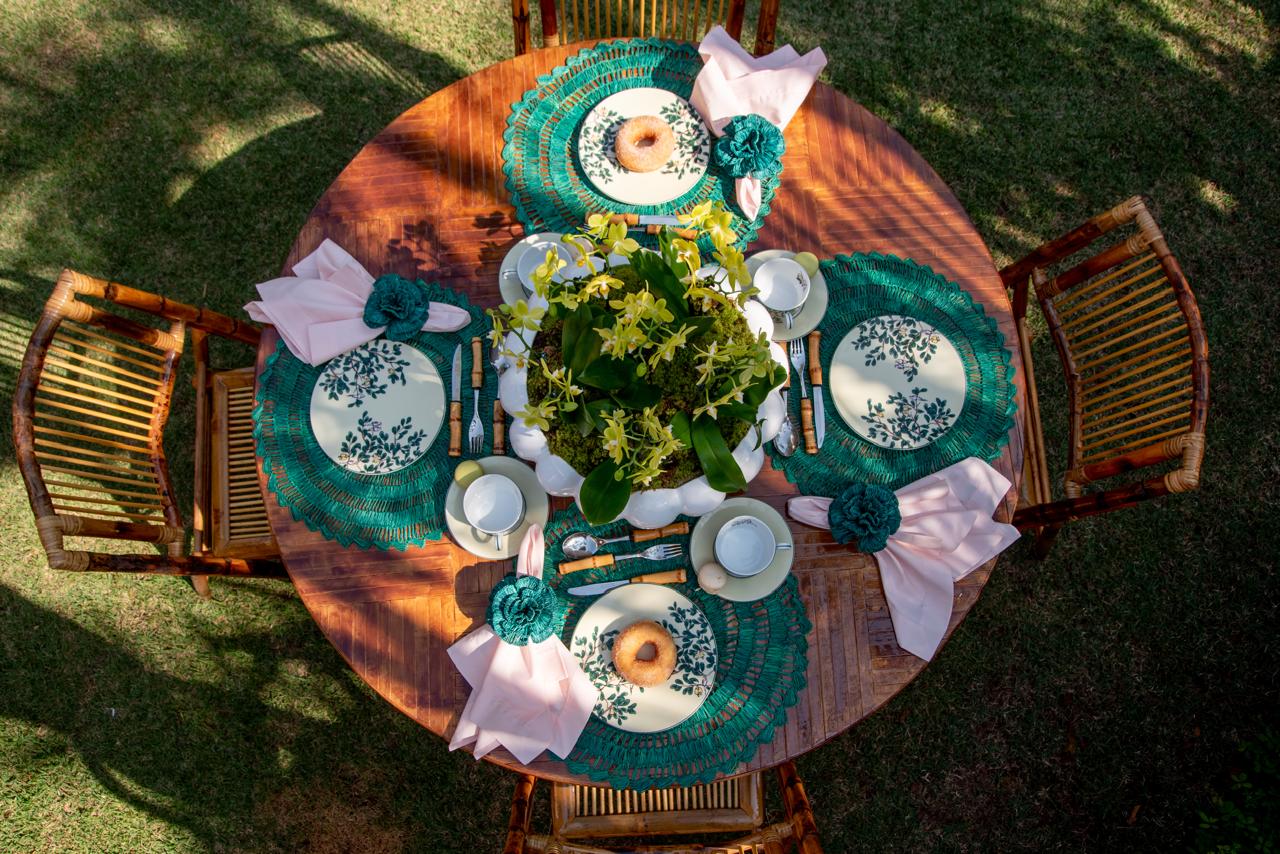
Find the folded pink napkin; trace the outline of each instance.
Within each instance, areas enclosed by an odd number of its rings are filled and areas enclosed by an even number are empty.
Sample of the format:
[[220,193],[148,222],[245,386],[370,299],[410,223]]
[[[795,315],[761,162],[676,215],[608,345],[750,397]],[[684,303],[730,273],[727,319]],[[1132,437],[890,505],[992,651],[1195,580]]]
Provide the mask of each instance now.
[[[386,327],[369,327],[363,320],[364,306],[373,290],[374,277],[347,252],[327,238],[320,247],[293,266],[294,276],[274,279],[256,286],[261,299],[247,304],[245,309],[254,321],[273,324],[294,356],[312,365],[318,365],[376,338]],[[463,309],[443,303],[432,301],[423,331],[443,332],[459,330],[470,322],[469,314]]]
[[[563,758],[571,751],[584,728],[600,693],[580,668],[575,658],[555,633],[541,642],[518,646],[505,642],[487,623],[454,643],[447,652],[473,690],[461,715],[449,746],[450,750],[473,744],[473,754],[478,759],[502,744],[522,763],[527,764],[547,749]],[[517,574],[542,578],[545,546],[541,528],[533,527],[526,534],[517,557]]]
[[[929,661],[944,637],[952,612],[953,584],[1018,540],[1019,532],[1011,525],[994,522],[992,515],[1010,487],[1009,481],[985,462],[971,457],[896,490],[901,524],[888,538],[886,547],[875,553],[899,646]],[[786,502],[790,518],[815,527],[831,528],[828,516],[832,498],[795,497]]]
[[[723,134],[725,125],[736,115],[759,114],[780,129],[784,129],[805,99],[828,60],[820,47],[802,56],[788,44],[763,57],[753,57],[719,25],[707,33],[698,48],[705,65],[695,79],[690,102],[717,137]],[[761,182],[757,177],[747,176],[736,180],[735,188],[738,205],[749,219],[755,219],[761,205]]]

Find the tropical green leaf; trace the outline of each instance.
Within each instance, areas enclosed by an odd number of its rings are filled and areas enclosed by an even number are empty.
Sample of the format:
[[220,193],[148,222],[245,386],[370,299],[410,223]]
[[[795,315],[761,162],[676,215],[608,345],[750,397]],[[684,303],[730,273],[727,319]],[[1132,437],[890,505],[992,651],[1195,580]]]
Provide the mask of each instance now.
[[631,360],[602,356],[594,359],[579,373],[575,373],[575,378],[583,384],[600,390],[609,391],[623,388],[635,380],[636,372],[635,363]]
[[562,327],[562,339],[561,344],[563,362],[577,377],[599,356],[603,341],[595,329],[595,317],[589,305],[583,304],[565,317]]
[[732,455],[720,431],[718,423],[706,415],[701,415],[692,422],[692,431],[693,445],[704,473],[713,488],[728,493],[740,491],[746,487],[746,481],[739,465]]
[[710,331],[715,324],[716,318],[708,315],[700,315],[696,316],[690,316],[682,321],[685,325],[693,327],[686,340],[691,341],[695,340]]
[[674,436],[686,448],[691,448],[693,444],[691,432],[691,423],[688,413],[681,411],[675,414],[670,425]]
[[667,307],[673,314],[677,323],[688,317],[689,313],[688,304],[684,297],[685,288],[660,255],[651,252],[643,251],[631,255],[631,265],[646,283],[657,298],[665,299]]
[[610,459],[600,464],[586,476],[580,488],[578,499],[579,506],[586,520],[593,525],[608,523],[620,515],[628,502],[631,490],[629,481],[618,478],[619,466]]
[[654,406],[663,399],[662,390],[658,386],[637,380],[629,383],[619,389],[612,391],[612,396],[623,408],[636,410]]
[[588,403],[583,408],[589,415],[596,430],[603,430],[606,425],[603,417],[608,413],[617,408],[616,403],[610,398],[603,398]]

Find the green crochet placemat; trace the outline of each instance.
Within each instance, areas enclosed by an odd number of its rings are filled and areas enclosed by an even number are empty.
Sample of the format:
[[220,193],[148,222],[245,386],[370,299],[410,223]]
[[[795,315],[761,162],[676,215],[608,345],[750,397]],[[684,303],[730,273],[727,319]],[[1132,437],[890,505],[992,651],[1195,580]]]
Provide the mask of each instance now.
[[[791,575],[777,591],[758,601],[742,603],[728,601],[701,591],[690,568],[688,583],[671,586],[692,600],[708,618],[716,639],[718,654],[714,688],[702,706],[689,718],[671,729],[653,733],[632,733],[613,727],[593,715],[570,755],[562,758],[570,770],[614,787],[641,790],[706,782],[750,760],[759,746],[771,741],[806,682],[809,623],[795,578]],[[620,565],[559,576],[554,569],[565,558],[559,544],[571,533],[586,531],[602,537],[622,536],[630,530],[624,520],[592,528],[574,505],[553,517],[546,527],[547,569],[544,576],[562,598],[567,609],[563,639],[571,647],[574,626],[597,597],[573,597],[562,592],[564,588],[688,566],[688,536],[660,542],[683,542],[685,556],[667,561],[630,561]],[[633,550],[622,544],[609,548],[617,553]]]
[[[829,307],[820,325],[820,356],[825,377],[829,375],[833,353],[848,330],[868,319],[887,314],[907,315],[930,324],[954,345],[965,367],[966,391],[963,406],[955,423],[935,442],[914,450],[893,450],[876,445],[853,432],[838,413],[828,387],[823,387],[827,426],[824,447],[815,455],[806,454],[801,446],[791,457],[783,457],[768,445],[772,463],[806,495],[835,496],[851,482],[876,483],[895,489],[970,456],[992,462],[1007,442],[1016,412],[1015,368],[995,320],[958,285],[917,262],[873,253],[844,256],[821,262],[821,269],[829,287]],[[797,425],[799,421],[799,396],[794,379],[790,399]]]
[[[537,85],[513,105],[504,134],[503,163],[507,187],[518,218],[529,234],[547,231],[565,233],[581,229],[590,213],[606,211],[645,214],[682,213],[707,200],[721,200],[734,215],[733,229],[739,236],[739,249],[753,241],[779,184],[779,174],[762,181],[762,205],[755,221],[745,220],[737,206],[733,179],[710,163],[704,177],[682,197],[660,205],[627,205],[600,193],[587,177],[577,156],[578,131],[585,117],[602,99],[625,89],[644,87],[663,88],[687,100],[703,63],[694,45],[651,38],[605,42],[583,50],[569,58],[565,64],[538,78]],[[652,245],[654,239],[637,231],[633,235],[644,245]],[[710,243],[703,239],[705,252],[710,250]]]
[[[345,546],[402,550],[440,539],[446,527],[444,512],[445,497],[457,459],[448,458],[449,429],[444,423],[426,453],[409,466],[387,474],[359,474],[335,464],[318,444],[309,420],[312,391],[325,365],[311,366],[293,356],[281,340],[260,378],[254,415],[254,435],[271,491],[298,521]],[[435,366],[448,389],[455,346],[463,344],[464,438],[473,400],[470,387],[471,337],[486,335],[490,326],[481,309],[471,306],[464,295],[432,283],[427,285],[428,299],[464,308],[472,316],[469,325],[453,333],[421,333],[404,343],[425,354]],[[492,370],[486,370],[479,411],[486,431],[482,457],[491,451],[492,410],[498,384]]]

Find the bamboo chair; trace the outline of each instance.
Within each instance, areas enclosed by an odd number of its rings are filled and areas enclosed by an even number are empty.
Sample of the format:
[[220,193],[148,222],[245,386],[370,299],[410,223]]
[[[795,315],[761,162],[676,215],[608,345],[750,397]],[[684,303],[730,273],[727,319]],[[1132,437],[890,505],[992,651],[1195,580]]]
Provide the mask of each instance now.
[[[741,40],[746,0],[557,0],[538,0],[539,4],[544,48],[582,40],[621,37],[657,37],[690,41],[697,40],[716,24],[722,25],[733,38]],[[757,56],[772,52],[774,45],[780,0],[762,0],[757,26],[754,52]],[[528,0],[511,0],[516,54],[528,53],[532,48]]]
[[[278,561],[257,482],[252,435],[252,368],[216,373],[209,368],[208,335],[215,335],[256,347],[260,336],[256,326],[144,292],[64,269],[35,328],[22,363],[14,400],[14,435],[17,458],[49,564],[53,569],[190,575],[198,592],[208,596],[207,575],[284,576]],[[194,345],[196,437],[194,459],[195,498],[192,552],[185,553],[184,524],[175,500],[162,440],[177,371],[188,328]],[[65,542],[69,536],[152,543],[164,547],[165,554],[123,554],[76,550]],[[159,329],[102,309],[85,298],[146,313],[164,321]]]
[[[517,781],[503,854],[609,854],[613,852],[684,854],[780,854],[788,850],[806,854],[822,854],[812,810],[793,763],[788,762],[777,768],[787,820],[765,825],[763,775],[759,772],[702,785],[637,792],[598,787],[552,783],[552,831],[549,836],[529,833],[535,777],[522,774]],[[597,847],[593,841],[633,837],[709,835],[744,834],[729,842],[650,845],[627,844],[622,848]]]
[[[1011,289],[1027,387],[1024,493],[1013,521],[1020,529],[1037,532],[1036,553],[1043,558],[1065,522],[1130,506],[1145,500],[1197,488],[1205,444],[1209,373],[1207,341],[1194,295],[1142,198],[1135,196],[999,271],[1006,286]],[[1052,498],[1026,315],[1031,283],[1064,368],[1068,395],[1069,440],[1067,468],[1063,480],[1065,499]],[[1053,275],[1048,270],[1119,227],[1131,224],[1136,228],[1127,238]],[[1154,465],[1167,470],[1170,460],[1177,464],[1169,470],[1108,488],[1085,491],[1090,484]]]

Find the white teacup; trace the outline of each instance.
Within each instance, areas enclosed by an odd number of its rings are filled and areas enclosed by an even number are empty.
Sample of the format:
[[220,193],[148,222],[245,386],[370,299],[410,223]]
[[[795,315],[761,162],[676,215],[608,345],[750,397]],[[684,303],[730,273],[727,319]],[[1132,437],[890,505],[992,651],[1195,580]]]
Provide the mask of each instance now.
[[753,516],[741,515],[731,519],[722,526],[716,535],[714,549],[717,560],[729,574],[738,577],[749,577],[760,573],[772,563],[777,549],[777,543],[773,532],[765,522]]
[[777,312],[787,312],[796,310],[806,301],[811,289],[811,281],[809,275],[800,264],[789,258],[775,258],[762,263],[753,276],[753,283],[759,292],[756,298],[770,309]]
[[467,521],[475,530],[495,537],[495,547],[502,549],[501,537],[517,528],[523,519],[525,510],[524,497],[518,486],[508,477],[497,474],[485,474],[473,481],[466,489],[463,495],[463,514]]

